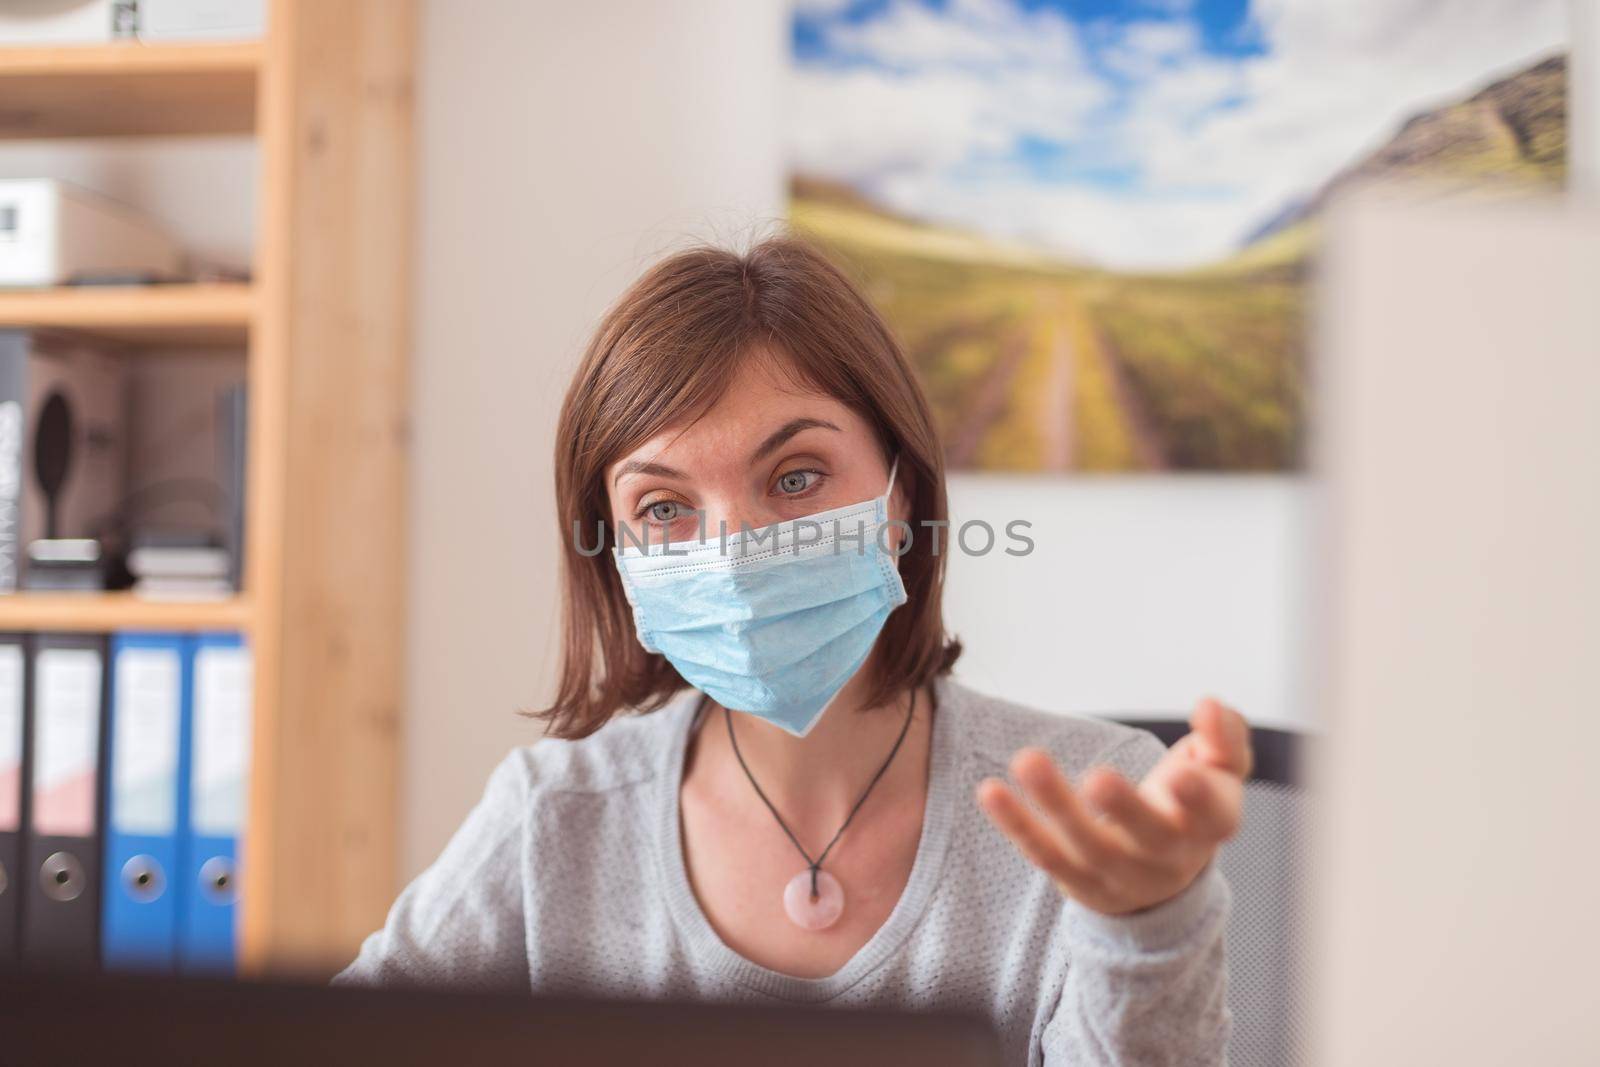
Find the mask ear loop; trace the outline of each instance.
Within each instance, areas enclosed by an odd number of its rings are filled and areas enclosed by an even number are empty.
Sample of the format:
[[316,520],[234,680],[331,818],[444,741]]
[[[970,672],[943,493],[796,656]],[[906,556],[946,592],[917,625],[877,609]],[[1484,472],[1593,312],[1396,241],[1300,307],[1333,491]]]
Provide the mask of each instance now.
[[888,485],[883,496],[887,499],[892,493],[897,473],[899,455],[897,453],[892,461]]

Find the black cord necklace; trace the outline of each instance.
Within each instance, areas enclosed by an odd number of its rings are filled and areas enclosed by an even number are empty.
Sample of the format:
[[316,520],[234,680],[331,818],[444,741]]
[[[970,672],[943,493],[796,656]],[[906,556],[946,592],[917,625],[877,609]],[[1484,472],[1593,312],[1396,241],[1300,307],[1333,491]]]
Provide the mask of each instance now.
[[819,855],[813,859],[784,820],[757,782],[740,751],[728,708],[723,709],[731,747],[741,768],[755,791],[786,835],[808,864],[807,870],[799,873],[785,886],[784,907],[791,920],[806,930],[822,930],[834,924],[842,913],[844,901],[843,888],[832,875],[821,870],[821,865],[857,814],[876,785],[887,771],[908,733],[916,705],[916,693],[913,689],[906,717],[898,736],[885,761],[875,774],[833,837]]

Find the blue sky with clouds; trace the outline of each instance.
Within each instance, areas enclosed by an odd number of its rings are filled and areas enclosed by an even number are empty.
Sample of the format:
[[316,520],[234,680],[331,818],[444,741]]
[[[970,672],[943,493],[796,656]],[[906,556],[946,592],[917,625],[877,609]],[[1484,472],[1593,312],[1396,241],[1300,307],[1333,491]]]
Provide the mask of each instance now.
[[1228,254],[1253,227],[1389,136],[1403,119],[1561,47],[1566,38],[1563,0],[794,0],[788,134],[792,167],[849,183],[899,211],[1057,250],[1065,255],[1129,269],[1183,268]]

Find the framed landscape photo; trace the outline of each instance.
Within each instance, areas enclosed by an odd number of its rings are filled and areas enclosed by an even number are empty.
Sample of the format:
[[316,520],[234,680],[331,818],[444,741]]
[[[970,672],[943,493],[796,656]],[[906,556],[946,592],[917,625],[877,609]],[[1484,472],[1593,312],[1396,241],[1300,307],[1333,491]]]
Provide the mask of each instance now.
[[1385,0],[795,0],[788,126],[791,225],[819,242],[883,309],[925,381],[955,469],[1024,472],[1195,470],[1281,472],[1300,468],[1305,440],[1307,297],[1315,271],[1319,221],[1330,200],[1355,183],[1404,182],[1434,197],[1524,197],[1559,191],[1566,173],[1567,28],[1562,0],[1458,0],[1447,4]]

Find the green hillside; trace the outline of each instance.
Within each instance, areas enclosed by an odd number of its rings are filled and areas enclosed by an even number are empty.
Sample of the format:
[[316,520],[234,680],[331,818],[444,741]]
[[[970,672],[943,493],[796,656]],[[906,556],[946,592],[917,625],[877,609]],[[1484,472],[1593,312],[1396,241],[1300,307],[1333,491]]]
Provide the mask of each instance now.
[[1461,101],[1414,114],[1379,148],[1329,178],[1298,211],[1286,214],[1261,240],[1317,217],[1338,194],[1365,183],[1404,182],[1425,185],[1437,196],[1513,197],[1561,185],[1566,175],[1566,56],[1556,55],[1490,84]]

